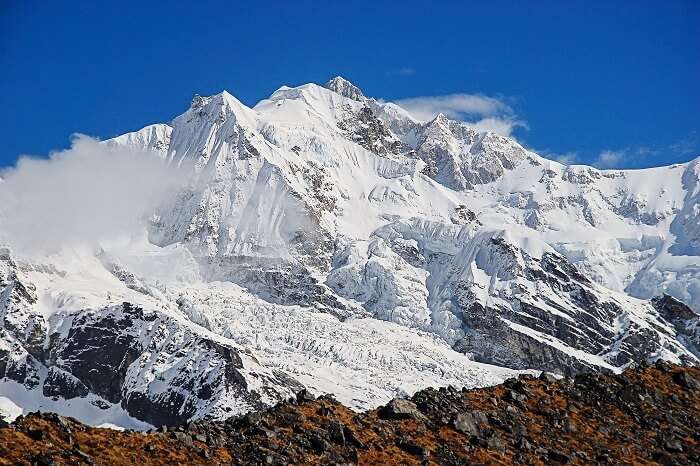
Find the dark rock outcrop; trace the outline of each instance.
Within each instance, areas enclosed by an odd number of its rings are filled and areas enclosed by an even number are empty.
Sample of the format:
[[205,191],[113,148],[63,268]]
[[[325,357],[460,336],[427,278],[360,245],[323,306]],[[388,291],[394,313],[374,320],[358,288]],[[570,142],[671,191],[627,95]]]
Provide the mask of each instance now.
[[557,381],[547,377],[522,376],[495,387],[466,391],[450,387],[420,391],[410,399],[394,400],[382,408],[364,413],[353,412],[327,396],[314,399],[306,394],[262,412],[220,422],[197,422],[146,433],[91,428],[55,414],[33,413],[10,424],[0,424],[0,464],[190,464],[399,464],[408,465],[431,464],[449,465],[480,464],[698,464],[700,460],[700,391],[696,382],[700,379],[700,369],[677,367],[661,361],[656,366],[630,370],[620,375],[589,373]]

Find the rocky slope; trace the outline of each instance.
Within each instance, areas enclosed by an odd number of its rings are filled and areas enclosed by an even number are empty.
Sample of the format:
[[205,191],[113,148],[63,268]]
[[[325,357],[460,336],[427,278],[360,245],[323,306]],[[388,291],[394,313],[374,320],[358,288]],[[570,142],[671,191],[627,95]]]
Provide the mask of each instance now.
[[105,141],[105,147],[146,150],[182,174],[187,183],[150,215],[144,228],[119,241],[104,241],[96,251],[74,248],[38,256],[5,249],[0,255],[0,409],[15,414],[37,409],[70,413],[89,423],[141,428],[201,419],[221,419],[272,405],[304,387],[316,394],[332,394],[353,409],[369,409],[429,386],[488,386],[526,370],[544,370],[571,376],[583,371],[619,372],[634,362],[663,360],[695,366],[699,362],[700,256],[697,219],[700,190],[700,159],[673,166],[631,171],[560,165],[524,148],[516,141],[439,115],[431,121],[418,121],[398,106],[373,99],[340,77],[324,85],[284,86],[250,109],[226,91],[210,97],[195,96],[186,112],[171,121]]
[[216,423],[197,423],[146,433],[90,428],[70,418],[34,413],[0,428],[0,464],[205,464],[475,464],[698,464],[700,455],[700,370],[660,363],[653,367],[629,370],[620,375],[584,374],[558,381],[551,376],[521,377],[492,388],[472,390],[430,389],[416,393],[411,399],[396,399],[381,408],[361,414],[349,410],[328,396],[315,400],[306,392],[300,392],[294,401],[283,403],[266,411]]

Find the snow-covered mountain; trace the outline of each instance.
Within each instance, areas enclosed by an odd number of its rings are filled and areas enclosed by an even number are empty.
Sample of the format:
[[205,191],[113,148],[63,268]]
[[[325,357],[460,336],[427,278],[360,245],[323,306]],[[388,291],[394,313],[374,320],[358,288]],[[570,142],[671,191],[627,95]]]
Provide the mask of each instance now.
[[397,105],[366,97],[357,87],[338,76],[325,85],[284,86],[250,109],[228,93],[194,98],[188,110],[168,124],[157,124],[104,142],[107,146],[146,149],[186,175],[187,185],[154,212],[146,232],[134,232],[130,241],[114,242],[95,251],[67,250],[45,257],[16,257],[9,249],[0,254],[0,405],[11,411],[41,409],[67,412],[88,422],[140,427],[204,417],[223,418],[274,403],[305,387],[315,393],[332,393],[342,402],[358,409],[376,406],[394,396],[436,385],[478,386],[497,383],[519,370],[545,370],[568,375],[585,370],[618,371],[634,362],[661,358],[690,365],[700,362],[700,158],[684,164],[641,170],[599,170],[586,166],[566,166],[539,156],[512,140],[439,115],[430,122],[418,121]]

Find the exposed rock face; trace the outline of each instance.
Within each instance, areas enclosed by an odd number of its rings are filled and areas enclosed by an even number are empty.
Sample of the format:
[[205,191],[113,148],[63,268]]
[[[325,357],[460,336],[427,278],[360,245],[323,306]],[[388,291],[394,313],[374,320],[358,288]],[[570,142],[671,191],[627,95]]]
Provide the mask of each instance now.
[[637,464],[697,464],[700,460],[697,437],[700,430],[700,370],[660,364],[655,367],[627,371],[621,375],[583,374],[573,379],[553,380],[549,377],[510,379],[500,386],[470,391],[451,388],[421,391],[409,400],[397,398],[381,409],[357,414],[327,396],[316,400],[302,393],[295,401],[283,403],[265,412],[248,415],[224,422],[198,422],[145,434],[87,427],[72,419],[49,414],[34,413],[0,427],[0,456],[9,464],[72,464],[79,461],[100,464],[219,464],[446,464],[615,464],[626,462]]
[[[491,247],[495,254],[502,254],[513,259],[503,262],[513,264],[500,272],[512,274],[514,282],[522,282],[508,300],[512,305],[489,305],[480,301],[467,283],[457,282],[457,288],[467,293],[457,292],[456,305],[462,310],[466,336],[455,345],[458,350],[474,354],[480,360],[512,367],[531,367],[570,375],[594,368],[605,370],[652,358],[663,351],[674,352],[683,363],[696,364],[698,360],[692,348],[678,342],[670,319],[666,316],[636,315],[626,310],[615,300],[607,296],[559,254],[546,253],[538,260],[499,239],[493,239]],[[577,348],[573,352],[566,348]],[[592,356],[587,357],[578,350]]]
[[373,112],[370,107],[365,106],[355,115],[338,123],[338,127],[345,133],[348,138],[356,142],[365,149],[378,155],[397,154],[410,151],[410,147],[404,144],[389,132],[385,125]]
[[250,392],[246,380],[240,372],[243,365],[237,349],[200,335],[172,319],[154,311],[147,311],[127,303],[65,314],[60,312],[53,315],[48,323],[32,306],[35,300],[30,288],[22,284],[16,264],[7,256],[2,264],[5,268],[2,293],[7,303],[3,323],[3,345],[0,349],[0,371],[5,378],[23,385],[26,390],[37,390],[53,400],[82,398],[92,400],[95,406],[120,406],[133,417],[155,425],[178,424],[203,414],[222,417],[232,410],[230,399],[234,399],[242,411],[261,408],[260,396]]
[[330,80],[325,86],[326,88],[343,96],[349,98],[353,100],[362,102],[366,100],[366,98],[360,89],[348,81],[343,78],[339,76]]
[[36,303],[37,299],[34,286],[28,281],[27,277],[18,270],[17,265],[11,258],[8,250],[2,249],[0,253],[0,326],[0,376],[16,382],[28,388],[35,388],[40,382],[39,365],[37,358],[41,358],[43,351],[43,344],[47,334],[47,326],[43,316],[33,311],[33,307]]
[[[376,317],[435,332],[450,342],[456,350],[469,354],[477,361],[519,369],[533,368],[571,375],[591,369],[607,371],[623,368],[633,362],[653,360],[665,354],[687,364],[698,364],[692,337],[678,337],[679,334],[693,335],[697,319],[687,307],[682,323],[668,313],[659,313],[647,302],[628,302],[604,289],[585,276],[563,256],[553,251],[532,255],[514,243],[504,234],[478,232],[479,224],[473,220],[464,226],[453,227],[397,222],[377,232],[366,253],[350,248],[337,259],[338,267],[331,273],[328,283],[341,296],[361,302]],[[417,284],[425,274],[430,277],[423,287]],[[443,325],[436,327],[436,316]],[[449,243],[444,241],[443,236],[450,237]]]
[[2,290],[0,297],[0,322],[2,326],[12,337],[18,341],[29,351],[33,354],[39,354],[46,334],[46,325],[42,317],[32,312],[31,307],[37,303],[36,289],[27,279],[24,275],[18,272],[16,263],[11,258],[8,250],[4,249],[0,251],[0,286]]
[[440,113],[435,119],[422,128],[416,151],[418,156],[426,162],[423,173],[451,188],[458,190],[473,189],[475,185],[490,183],[498,179],[508,170],[513,170],[526,156],[526,151],[512,140],[492,133],[481,134],[464,124],[450,120]]
[[[254,395],[248,395],[246,381],[238,371],[243,365],[235,349],[200,337],[153,312],[148,312],[125,303],[123,305],[79,314],[73,318],[70,329],[52,335],[48,351],[50,363],[71,374],[94,393],[112,403],[119,404],[134,417],[155,425],[183,423],[202,410],[200,404],[209,404],[216,412],[216,405],[222,397],[233,396],[254,408],[258,403]],[[170,368],[165,372],[158,368],[159,364]]]
[[62,398],[68,400],[80,397],[85,397],[90,393],[90,389],[78,378],[72,374],[57,367],[53,366],[49,368],[47,377],[43,385],[43,394],[48,397],[57,400]]
[[[85,312],[73,316],[69,327],[51,335],[44,363],[50,367],[48,377],[44,384],[44,393],[50,396],[61,396],[68,399],[93,393],[113,404],[120,404],[130,415],[154,425],[170,425],[185,422],[201,410],[201,403],[216,405],[220,398],[233,395],[254,408],[258,403],[254,395],[248,395],[246,381],[238,371],[243,365],[235,349],[197,336],[158,315],[124,303],[120,306]],[[171,367],[164,373],[159,365]]]
[[652,303],[663,319],[672,324],[680,338],[694,354],[700,358],[700,316],[692,311],[689,307],[671,296],[666,295],[652,299]]

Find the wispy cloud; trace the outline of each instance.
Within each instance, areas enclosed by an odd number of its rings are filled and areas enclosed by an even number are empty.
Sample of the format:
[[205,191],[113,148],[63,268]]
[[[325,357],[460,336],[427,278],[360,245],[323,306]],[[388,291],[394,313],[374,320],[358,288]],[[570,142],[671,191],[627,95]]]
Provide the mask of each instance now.
[[517,118],[513,109],[502,100],[497,98],[476,94],[451,94],[439,96],[423,96],[396,100],[395,103],[405,109],[415,118],[422,121],[430,121],[441,112],[449,118],[464,121],[471,124],[477,129],[483,131],[493,131],[503,135],[510,135],[516,127],[527,128],[527,124],[522,120]]
[[666,146],[651,147],[647,146],[629,147],[617,149],[607,149],[600,152],[594,162],[595,166],[602,169],[609,168],[620,168],[658,165],[660,160],[664,164],[669,156],[682,157],[695,156],[700,155],[700,150],[695,131],[685,138]]
[[415,68],[408,66],[404,66],[399,68],[391,69],[385,72],[385,76],[395,76],[406,77],[414,75],[418,72]]
[[438,113],[442,113],[450,118],[459,119],[472,116],[489,116],[501,113],[512,113],[510,107],[498,99],[481,95],[461,94],[452,94],[440,96],[426,96],[402,99],[395,101],[395,103],[407,110],[416,118],[423,120],[430,120],[435,117]]
[[578,154],[575,152],[569,152],[561,154],[544,154],[545,156],[558,162],[565,165],[571,165],[575,164],[580,163]]
[[558,162],[564,165],[570,165],[579,164],[583,163],[581,159],[580,154],[574,151],[564,152],[564,153],[553,151],[549,149],[540,149],[532,147],[528,147],[528,149],[544,157]]
[[689,135],[685,138],[669,146],[669,149],[673,152],[679,155],[685,156],[690,155],[697,155],[700,151],[699,145],[698,143],[697,132],[694,131]]
[[527,124],[523,121],[509,118],[488,117],[474,122],[469,122],[474,129],[481,132],[490,131],[505,136],[510,136],[515,128],[520,127],[526,129],[528,128]]
[[596,160],[594,164],[596,167],[604,169],[611,168],[616,168],[620,167],[621,163],[628,157],[628,152],[625,148],[624,150],[605,150],[601,151]]

